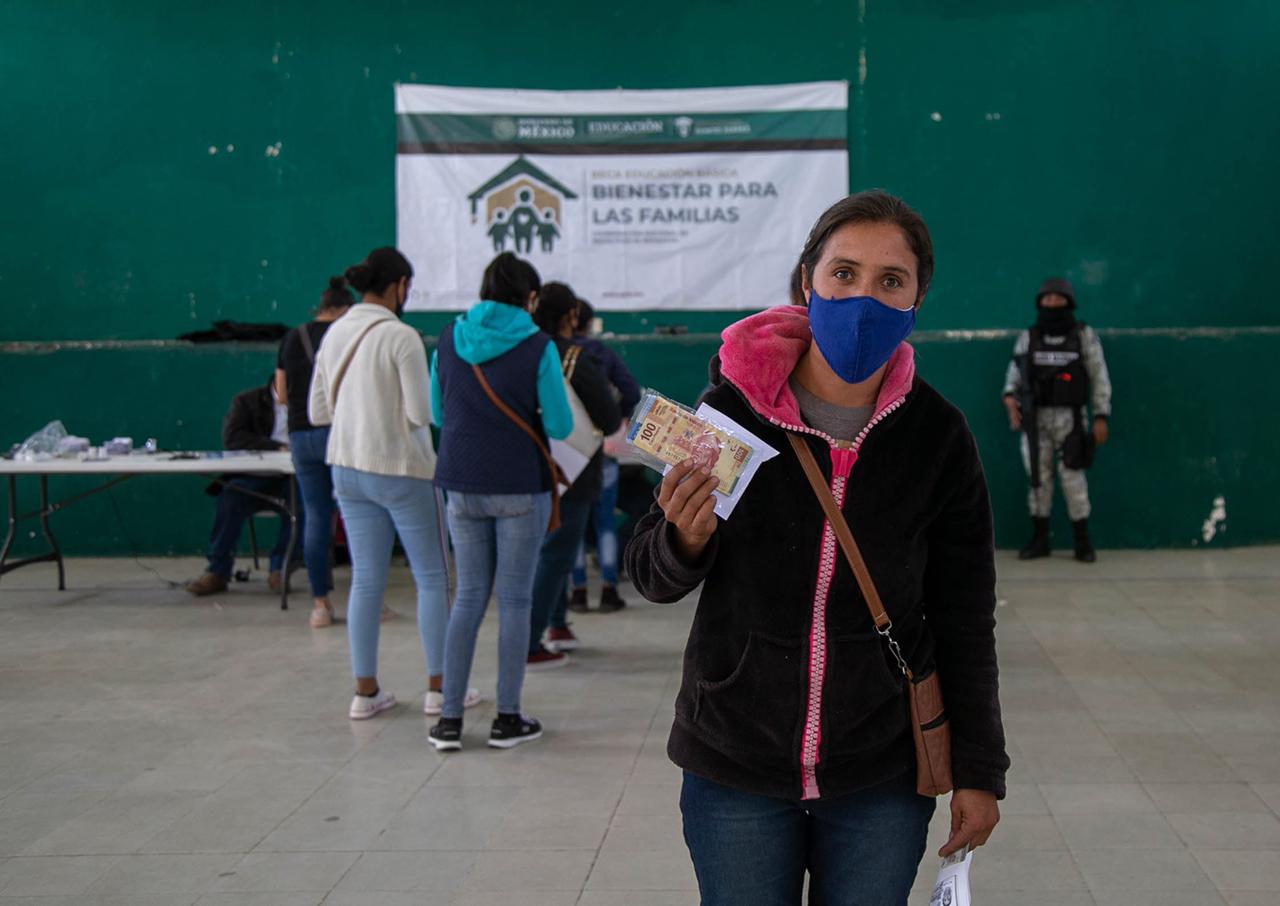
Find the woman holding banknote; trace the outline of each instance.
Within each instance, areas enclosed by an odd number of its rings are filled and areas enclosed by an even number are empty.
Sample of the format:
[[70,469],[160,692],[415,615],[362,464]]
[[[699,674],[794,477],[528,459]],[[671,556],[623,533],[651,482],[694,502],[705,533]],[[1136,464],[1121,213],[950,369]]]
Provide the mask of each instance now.
[[[703,585],[686,652],[668,754],[685,771],[681,800],[685,836],[705,904],[800,904],[807,872],[811,903],[905,904],[924,851],[935,799],[922,794],[909,677],[940,676],[950,728],[951,832],[941,855],[984,844],[996,825],[1008,766],[998,698],[994,629],[995,583],[991,514],[981,462],[963,415],[917,375],[909,336],[933,273],[932,241],[922,218],[898,198],[872,190],[833,204],[815,223],[792,275],[792,304],[767,310],[726,328],[705,402],[781,454],[761,464],[728,520],[716,517],[711,470],[689,461],[671,470],[627,551],[627,565],[638,590],[651,601],[674,602]],[[859,582],[819,498],[820,480],[836,523],[847,524],[869,574]],[[883,600],[884,615],[873,623],[871,598]]]

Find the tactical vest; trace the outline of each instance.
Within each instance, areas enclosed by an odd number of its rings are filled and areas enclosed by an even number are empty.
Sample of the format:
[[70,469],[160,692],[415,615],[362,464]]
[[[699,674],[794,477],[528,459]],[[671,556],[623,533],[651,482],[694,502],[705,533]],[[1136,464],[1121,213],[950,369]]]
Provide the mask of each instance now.
[[1085,406],[1089,399],[1089,379],[1082,354],[1082,324],[1078,324],[1064,335],[1051,335],[1034,326],[1030,329],[1029,355],[1036,406]]

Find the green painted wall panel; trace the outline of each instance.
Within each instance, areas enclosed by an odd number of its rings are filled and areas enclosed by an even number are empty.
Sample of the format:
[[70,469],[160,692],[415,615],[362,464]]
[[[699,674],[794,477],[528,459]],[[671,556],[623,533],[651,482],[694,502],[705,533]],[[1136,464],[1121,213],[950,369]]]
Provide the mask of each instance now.
[[[1114,380],[1131,391],[1117,403],[1113,442],[1102,449],[1090,479],[1094,494],[1096,542],[1105,547],[1188,547],[1201,543],[1201,528],[1217,496],[1225,496],[1228,520],[1214,545],[1280,541],[1273,503],[1280,498],[1280,472],[1273,467],[1275,421],[1257,406],[1254,395],[1225,392],[1224,382],[1202,380],[1201,374],[1230,375],[1230,385],[1264,386],[1273,360],[1280,358],[1280,331],[1244,334],[1222,331],[1162,336],[1104,335]],[[15,440],[58,416],[72,432],[98,440],[118,434],[158,438],[167,449],[206,449],[218,447],[221,419],[233,394],[265,379],[273,364],[273,349],[255,345],[192,349],[175,344],[153,349],[60,349],[38,354],[0,353],[0,386],[24,385],[26,391],[9,401]],[[966,412],[982,453],[991,488],[999,545],[1020,546],[1026,533],[1025,480],[1017,451],[1017,437],[1007,430],[998,395],[1012,339],[959,339],[934,332],[921,334],[916,343],[919,372]],[[206,541],[213,505],[199,478],[138,478],[102,496],[85,499],[55,516],[59,535],[68,551],[84,554],[199,552]],[[642,382],[691,403],[705,385],[706,362],[719,345],[714,336],[701,335],[675,339],[623,338],[615,345]],[[96,391],[66,395],[60,388],[70,375],[109,375],[92,383]],[[51,484],[55,498],[78,492],[94,482],[54,477]],[[1070,536],[1059,498],[1055,534],[1062,540]],[[34,506],[35,480],[22,481],[24,509]],[[1171,366],[1191,361],[1196,368]]]
[[[1029,320],[1033,288],[1049,272],[1076,281],[1084,317],[1104,331],[1116,385],[1115,439],[1091,477],[1098,495],[1096,534],[1103,545],[1190,545],[1219,493],[1227,497],[1228,529],[1213,544],[1276,540],[1277,469],[1262,452],[1280,446],[1276,420],[1255,403],[1271,385],[1262,369],[1280,353],[1272,298],[1274,210],[1280,191],[1273,150],[1280,144],[1280,5],[1264,0],[1225,4],[1043,0],[798,0],[794,3],[655,0],[642,6],[552,2],[536,8],[501,0],[485,4],[273,0],[195,8],[152,1],[12,0],[0,6],[0,198],[0,341],[163,340],[219,319],[301,321],[331,273],[394,237],[394,82],[559,88],[688,87],[828,79],[850,81],[851,186],[880,185],[903,194],[927,216],[936,239],[937,275],[921,319],[921,329],[1008,330]],[[0,352],[0,443],[15,442],[55,415],[80,434],[154,436],[175,446],[213,446],[230,395],[266,375],[271,351],[258,347],[59,349],[10,345]],[[921,370],[969,413],[990,473],[1001,544],[1020,544],[1024,530],[1022,472],[995,398],[1011,339],[921,337]],[[108,498],[89,499],[59,516],[68,548],[77,552],[195,551],[204,543],[211,506],[192,479],[147,480],[124,484],[113,493],[133,539],[124,538]],[[714,334],[733,316],[707,312],[607,314],[625,355],[644,380],[689,400],[700,389]],[[703,336],[658,339],[639,335],[673,322]],[[433,335],[446,318],[413,314],[410,323]],[[1154,334],[1110,334],[1114,328],[1163,328]]]
[[[1254,0],[1207,9],[1192,2],[1032,2],[935,0],[772,3],[658,0],[641,8],[580,3],[545,4],[536,15],[509,0],[485,4],[234,2],[197,10],[149,0],[107,4],[75,0],[12,0],[0,9],[0,116],[11,125],[1,152],[0,282],[8,301],[0,339],[167,338],[219,318],[293,320],[316,298],[326,275],[394,237],[394,81],[565,88],[705,86],[841,78],[851,82],[851,183],[902,192],[928,216],[937,238],[939,327],[1012,327],[1022,322],[1029,288],[1048,272],[1065,272],[1079,282],[1099,326],[1253,325],[1276,322],[1267,298],[1271,210],[1280,188],[1271,156],[1279,138],[1280,5]],[[726,316],[694,313],[661,318],[715,330]],[[619,330],[648,329],[653,317],[614,316]]]

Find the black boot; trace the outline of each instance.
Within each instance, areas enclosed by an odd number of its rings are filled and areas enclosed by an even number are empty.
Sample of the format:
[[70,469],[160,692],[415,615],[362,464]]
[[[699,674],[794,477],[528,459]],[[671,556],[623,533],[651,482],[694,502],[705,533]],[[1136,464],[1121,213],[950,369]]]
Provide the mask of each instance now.
[[601,593],[600,612],[604,614],[613,613],[621,610],[626,607],[626,603],[619,595],[615,586],[611,585],[603,585]]
[[567,606],[569,610],[575,613],[587,613],[589,610],[587,599],[587,589],[584,587],[573,589]]
[[1032,517],[1033,529],[1033,536],[1028,543],[1019,553],[1019,560],[1030,560],[1050,556],[1049,527],[1050,520],[1046,517]]
[[1091,543],[1088,528],[1088,519],[1073,521],[1074,547],[1075,560],[1086,563],[1092,563],[1096,561],[1096,553]]

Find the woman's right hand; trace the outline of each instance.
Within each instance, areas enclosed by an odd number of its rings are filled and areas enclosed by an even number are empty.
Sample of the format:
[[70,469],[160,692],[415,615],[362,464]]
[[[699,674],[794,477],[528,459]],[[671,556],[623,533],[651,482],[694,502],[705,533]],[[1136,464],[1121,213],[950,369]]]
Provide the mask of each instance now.
[[659,489],[658,502],[667,520],[674,528],[679,555],[684,562],[692,563],[698,560],[716,529],[715,500],[712,493],[719,482],[708,469],[698,469],[693,459],[673,468],[664,478]]

